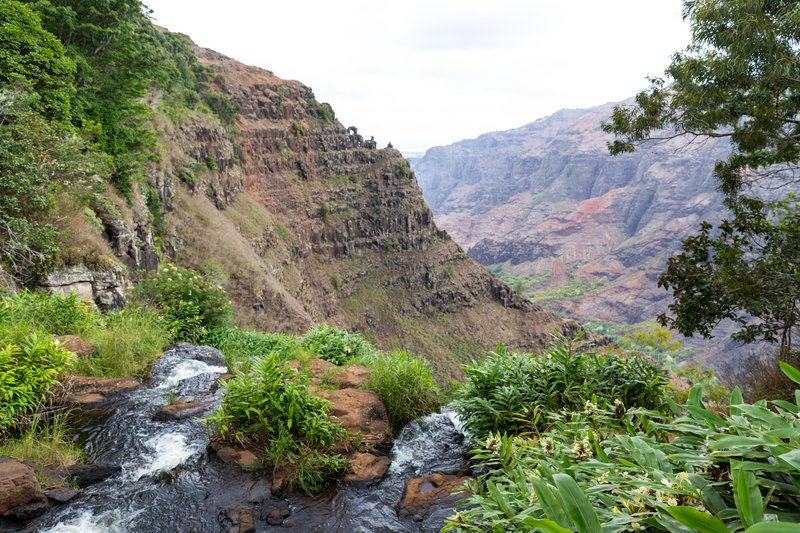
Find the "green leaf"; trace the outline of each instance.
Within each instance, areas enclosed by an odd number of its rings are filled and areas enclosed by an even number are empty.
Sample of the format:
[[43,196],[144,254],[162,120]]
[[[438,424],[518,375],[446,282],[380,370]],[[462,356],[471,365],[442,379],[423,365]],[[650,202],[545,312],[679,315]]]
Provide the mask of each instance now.
[[787,376],[788,377],[800,385],[800,371],[792,366],[786,363],[781,361],[779,363],[780,367]]
[[528,526],[529,526],[535,530],[541,530],[547,533],[573,533],[572,530],[562,527],[552,520],[542,519],[536,519],[532,517],[527,517],[522,521]]
[[762,522],[747,528],[743,533],[800,533],[800,524],[783,522]]
[[800,449],[796,449],[786,453],[779,456],[778,455],[778,459],[790,465],[796,469],[796,470],[800,471]]
[[667,508],[668,512],[676,519],[684,525],[702,533],[729,533],[728,529],[722,521],[711,515],[691,507],[677,506],[672,506]]
[[741,468],[736,468],[734,478],[734,499],[739,516],[745,526],[750,526],[763,521],[763,501],[757,483],[755,476],[752,471],[747,471]]
[[585,494],[578,485],[573,478],[566,474],[558,473],[553,476],[556,486],[560,492],[568,513],[570,517],[581,533],[602,533],[602,528],[594,509]]

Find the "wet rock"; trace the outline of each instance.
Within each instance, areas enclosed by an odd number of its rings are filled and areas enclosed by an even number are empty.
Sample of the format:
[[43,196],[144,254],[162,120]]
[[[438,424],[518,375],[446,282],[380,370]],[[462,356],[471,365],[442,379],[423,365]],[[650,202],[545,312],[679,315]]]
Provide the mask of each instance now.
[[374,392],[358,389],[344,389],[332,391],[328,390],[319,391],[315,394],[333,403],[330,414],[338,420],[351,436],[361,433],[361,442],[371,447],[381,447],[389,442],[389,424],[384,404]]
[[371,372],[364,366],[354,364],[347,367],[341,372],[331,378],[331,382],[340,386],[340,388],[357,388],[366,382]]
[[171,351],[188,359],[197,360],[212,366],[226,366],[225,356],[218,349],[208,346],[199,346],[189,343],[182,342],[169,345],[163,351]]
[[270,484],[265,477],[262,476],[248,489],[248,503],[259,503],[269,499],[271,496]]
[[367,486],[381,479],[388,469],[391,462],[389,458],[384,456],[377,456],[367,453],[353,453],[348,458],[350,465],[350,471],[343,477],[343,481],[357,486]]
[[76,497],[79,493],[79,491],[72,488],[66,487],[50,490],[45,491],[46,496],[48,497],[50,501],[60,504],[66,503],[70,501]]
[[66,350],[75,354],[80,357],[86,357],[95,352],[95,348],[89,343],[77,336],[73,335],[58,336],[56,340],[59,342],[61,347]]
[[0,516],[25,520],[40,515],[50,507],[48,499],[31,468],[16,460],[8,457],[1,457],[0,462]]
[[290,512],[288,501],[280,500],[273,500],[261,507],[260,518],[265,521],[270,525],[281,525],[285,519],[289,516]]
[[429,520],[431,516],[445,513],[452,514],[455,502],[464,498],[464,492],[459,489],[469,477],[457,475],[435,473],[429,476],[410,479],[407,481],[403,496],[397,507],[399,518],[409,518],[419,522]]
[[133,378],[108,378],[81,376],[72,375],[68,377],[64,384],[64,393],[60,400],[63,404],[82,406],[101,401],[107,397],[117,393],[133,389],[139,386],[139,381]]
[[91,485],[102,481],[120,472],[122,468],[118,465],[114,465],[98,463],[89,465],[81,464],[71,465],[66,468],[66,476],[72,483],[80,488],[84,488]]
[[211,442],[207,448],[214,452],[221,460],[227,464],[237,465],[243,468],[253,468],[258,467],[259,459],[252,451],[242,448],[215,442]]
[[164,421],[179,420],[192,417],[196,417],[202,415],[206,408],[205,404],[201,402],[180,402],[175,404],[163,406],[156,411],[153,416],[153,420],[160,421]]
[[251,507],[247,507],[241,509],[238,514],[238,533],[255,533],[256,529],[255,524],[253,513],[253,509]]

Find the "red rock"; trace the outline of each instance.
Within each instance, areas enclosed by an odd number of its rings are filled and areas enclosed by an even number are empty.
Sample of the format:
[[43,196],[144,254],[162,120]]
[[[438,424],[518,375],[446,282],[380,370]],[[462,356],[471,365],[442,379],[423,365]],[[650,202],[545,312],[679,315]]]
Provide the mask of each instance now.
[[339,370],[338,366],[323,359],[317,359],[311,360],[309,367],[309,373],[311,374],[313,382],[318,383],[323,382],[325,377],[330,377]]
[[153,419],[159,421],[179,420],[187,418],[200,416],[205,411],[206,405],[201,402],[181,402],[164,406],[158,409],[153,415]]
[[373,447],[389,443],[389,424],[384,404],[374,392],[358,389],[343,389],[334,391],[328,390],[319,391],[315,394],[333,403],[330,414],[338,420],[351,436],[361,435],[361,442]]
[[331,378],[331,382],[340,386],[340,388],[357,388],[367,381],[371,372],[364,366],[354,364],[346,367],[339,373]]
[[384,456],[376,456],[372,454],[355,452],[348,457],[350,470],[342,479],[344,482],[359,486],[365,486],[380,480],[389,468],[391,462],[389,458]]
[[22,519],[29,519],[41,514],[50,507],[47,497],[31,469],[15,459],[4,457],[0,459],[0,516]]
[[90,355],[95,352],[95,348],[89,343],[77,336],[73,335],[65,335],[56,338],[62,348],[75,354],[80,357],[85,357]]
[[419,520],[429,513],[434,506],[451,506],[466,495],[460,489],[469,478],[464,476],[435,473],[429,476],[411,479],[407,481],[403,496],[397,507],[399,517],[404,518],[412,517]]
[[108,378],[70,375],[64,383],[64,396],[60,399],[63,403],[81,406],[97,402],[117,393],[133,389],[140,385],[139,381],[133,378]]

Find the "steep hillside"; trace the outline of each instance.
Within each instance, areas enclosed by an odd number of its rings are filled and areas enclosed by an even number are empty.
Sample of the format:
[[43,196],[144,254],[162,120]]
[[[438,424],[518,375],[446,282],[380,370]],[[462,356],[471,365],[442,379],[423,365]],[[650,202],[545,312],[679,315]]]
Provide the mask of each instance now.
[[[199,60],[215,72],[214,89],[235,99],[242,108],[230,132],[211,116],[196,113],[169,119],[162,115],[155,123],[163,132],[161,161],[152,168],[150,180],[156,185],[168,214],[162,248],[169,258],[217,276],[231,294],[241,324],[267,330],[304,331],[315,323],[326,322],[362,332],[380,347],[412,350],[433,360],[441,380],[459,376],[459,365],[500,342],[527,349],[540,349],[555,328],[574,334],[577,326],[525,300],[467,256],[434,222],[412,172],[400,153],[392,148],[378,149],[374,143],[338,122],[329,106],[316,101],[310,89],[298,82],[279,79],[269,72],[239,63],[213,51],[195,48]],[[150,105],[158,109],[158,94]]]
[[439,224],[478,261],[507,280],[517,280],[517,286],[532,300],[581,320],[599,320],[630,325],[647,320],[664,311],[672,297],[655,283],[667,259],[679,249],[680,241],[697,230],[699,220],[717,220],[725,213],[712,176],[714,162],[729,153],[726,142],[687,143],[682,141],[647,147],[632,154],[611,158],[606,149],[607,136],[600,131],[600,123],[609,116],[613,103],[585,110],[564,110],[514,130],[492,133],[444,147],[431,148],[415,166],[420,184]]

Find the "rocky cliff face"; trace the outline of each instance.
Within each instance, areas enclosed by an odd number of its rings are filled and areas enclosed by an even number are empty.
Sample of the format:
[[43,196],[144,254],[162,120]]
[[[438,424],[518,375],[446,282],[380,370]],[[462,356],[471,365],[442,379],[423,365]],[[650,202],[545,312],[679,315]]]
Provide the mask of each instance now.
[[441,227],[468,250],[469,255],[499,274],[517,279],[528,297],[583,321],[593,319],[629,324],[645,321],[666,310],[672,296],[655,285],[668,257],[679,251],[681,240],[697,231],[699,220],[717,221],[725,213],[712,176],[714,161],[726,157],[729,149],[725,142],[699,142],[687,145],[685,140],[647,147],[632,154],[611,158],[605,146],[609,137],[601,132],[600,123],[609,117],[613,103],[586,110],[565,110],[517,129],[483,135],[472,140],[430,149],[415,166],[421,187]]
[[[163,131],[161,160],[150,169],[150,186],[157,190],[167,212],[166,230],[158,245],[169,260],[201,270],[224,284],[232,298],[240,325],[271,331],[301,332],[323,321],[361,332],[383,349],[407,349],[431,359],[441,380],[460,376],[460,365],[501,341],[521,349],[540,350],[555,328],[573,335],[578,327],[524,299],[476,263],[436,225],[414,176],[401,154],[392,148],[378,149],[374,141],[337,122],[330,107],[315,100],[312,90],[298,82],[279,79],[267,71],[244,65],[210,50],[195,48],[199,60],[217,74],[214,89],[233,97],[242,108],[233,126],[223,127],[212,115],[191,112],[177,117],[157,112],[153,126]],[[160,110],[157,93],[150,104]]]

